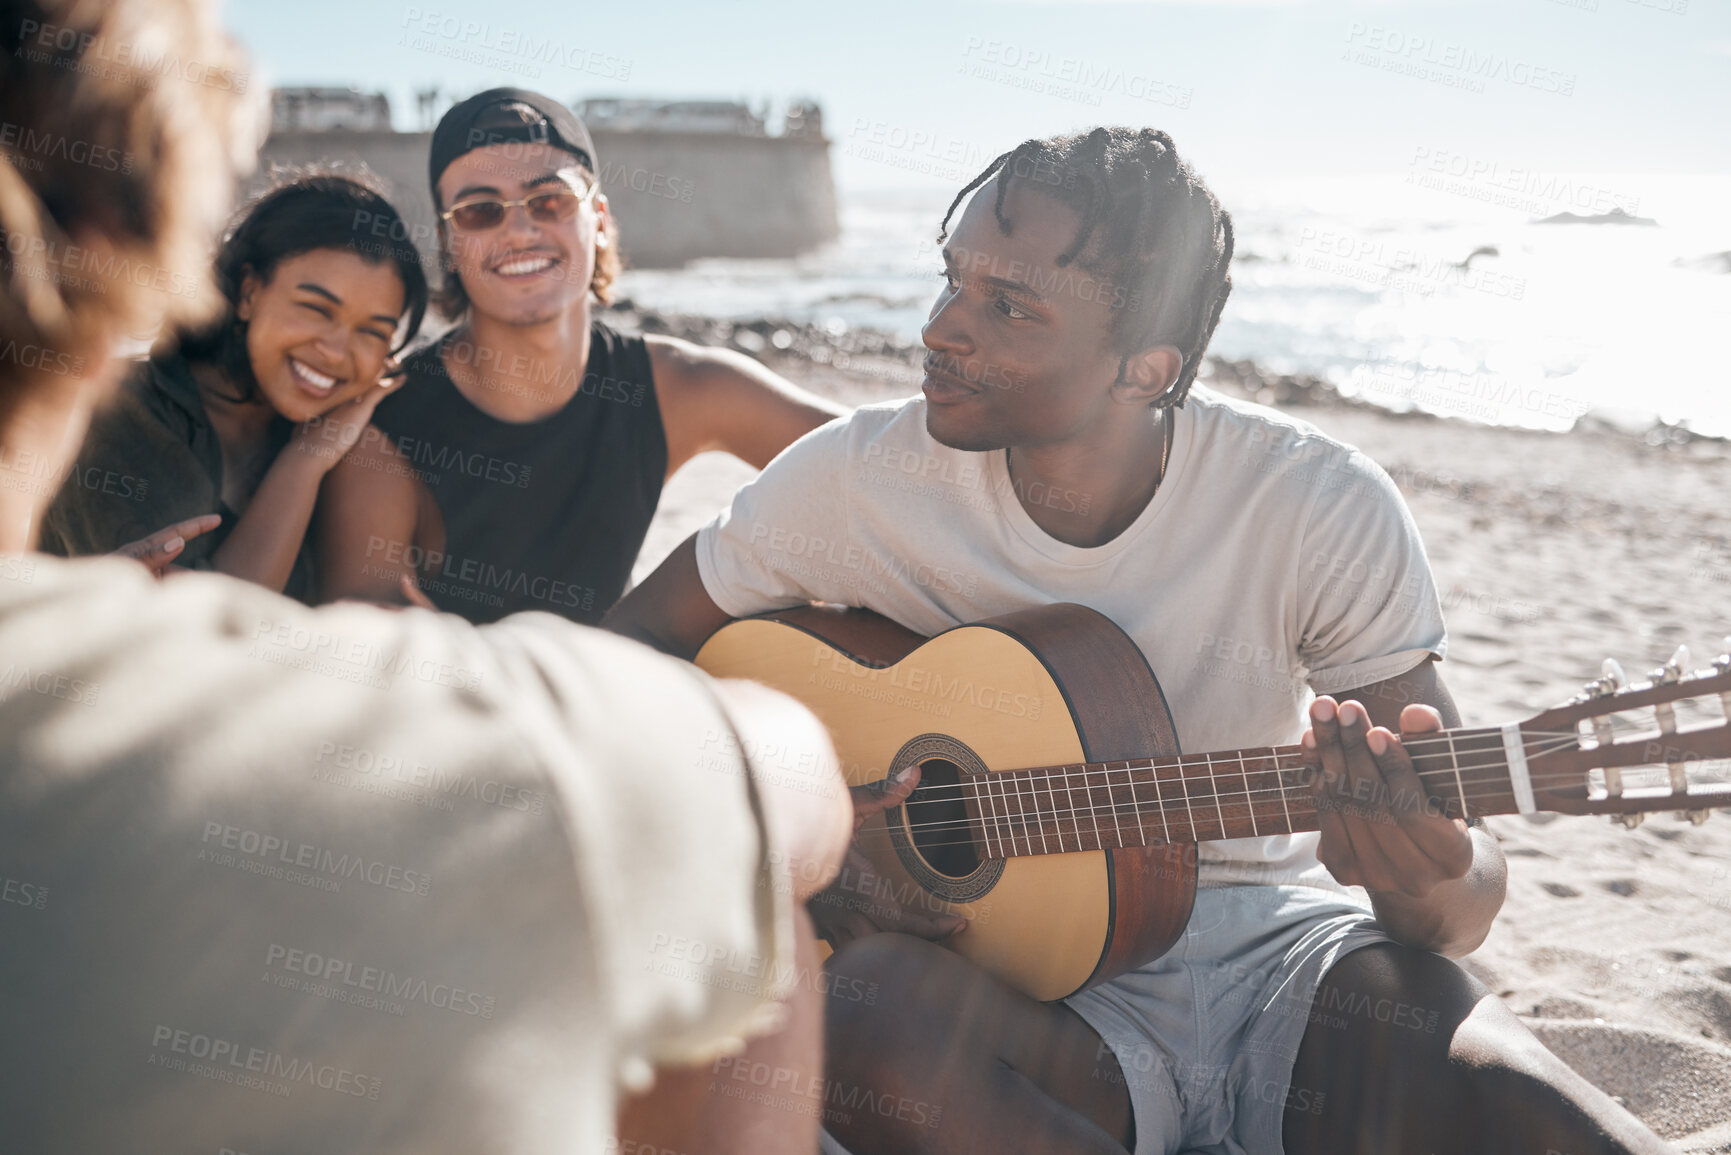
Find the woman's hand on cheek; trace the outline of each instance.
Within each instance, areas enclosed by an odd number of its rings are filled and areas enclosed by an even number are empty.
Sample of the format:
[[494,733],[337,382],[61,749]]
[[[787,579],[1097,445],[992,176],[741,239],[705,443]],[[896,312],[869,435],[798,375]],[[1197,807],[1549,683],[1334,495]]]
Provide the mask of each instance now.
[[386,362],[377,383],[355,398],[297,426],[289,448],[316,460],[325,472],[333,468],[360,439],[366,429],[378,404],[402,379],[402,370],[393,358]]

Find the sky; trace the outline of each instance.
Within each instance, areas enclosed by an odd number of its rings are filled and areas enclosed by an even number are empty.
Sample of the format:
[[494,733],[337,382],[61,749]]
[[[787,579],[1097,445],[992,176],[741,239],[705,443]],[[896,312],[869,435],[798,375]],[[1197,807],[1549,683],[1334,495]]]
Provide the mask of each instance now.
[[517,84],[561,97],[722,98],[780,107],[802,97],[822,104],[838,185],[847,190],[955,183],[1022,139],[1108,123],[1150,125],[1169,131],[1184,155],[1211,177],[1246,179],[1404,171],[1418,158],[1564,173],[1731,173],[1731,3],[1726,0],[1451,0],[1447,3],[1229,2],[913,2],[788,4],[754,0],[588,2],[399,0],[229,0],[225,21],[252,53],[265,84],[352,85],[389,94],[398,129],[420,128],[414,92],[437,84],[448,99],[498,84]]

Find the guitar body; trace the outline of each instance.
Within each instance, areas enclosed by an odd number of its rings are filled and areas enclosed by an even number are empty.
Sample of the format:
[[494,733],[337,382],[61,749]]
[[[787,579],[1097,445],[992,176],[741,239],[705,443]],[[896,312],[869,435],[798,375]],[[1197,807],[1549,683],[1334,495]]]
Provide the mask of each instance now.
[[[807,705],[828,726],[850,787],[882,780],[911,762],[922,766],[921,788],[904,804],[862,828],[858,841],[883,879],[878,895],[930,913],[960,913],[970,925],[945,945],[1037,1000],[1057,1000],[1139,967],[1165,953],[1181,934],[1191,912],[1195,883],[1195,845],[1178,843],[990,859],[964,837],[961,803],[943,789],[961,776],[1034,766],[1179,754],[1176,732],[1155,677],[1137,646],[1105,617],[1081,606],[1060,604],[1004,615],[925,639],[867,611],[803,607],[732,622],[713,635],[695,658],[713,676],[748,678],[784,691]],[[867,909],[875,899],[843,877],[838,892]]]
[[[924,639],[870,612],[807,606],[728,623],[707,641],[695,661],[714,675],[757,680],[805,702],[828,727],[850,786],[874,783],[918,765],[921,782],[904,803],[861,827],[856,841],[879,875],[871,886],[847,867],[826,896],[866,913],[886,903],[967,917],[968,927],[945,944],[1026,994],[1045,1001],[1062,998],[1158,959],[1184,930],[1194,901],[1197,841],[1316,831],[1321,826],[1314,753],[1296,745],[1183,755],[1159,686],[1139,648],[1104,616],[1078,605],[1058,604],[998,616]],[[1414,736],[1404,743],[1430,809],[1450,817],[1537,812],[1613,815],[1631,826],[1650,812],[1669,809],[1700,820],[1712,808],[1731,807],[1731,785],[1702,770],[1731,757],[1731,652],[1693,674],[1683,648],[1646,682],[1628,685],[1616,664],[1572,701],[1521,722]],[[760,774],[803,774],[767,750],[749,751]],[[1722,711],[1725,721],[1680,729],[1677,704],[1688,702],[1696,715]]]

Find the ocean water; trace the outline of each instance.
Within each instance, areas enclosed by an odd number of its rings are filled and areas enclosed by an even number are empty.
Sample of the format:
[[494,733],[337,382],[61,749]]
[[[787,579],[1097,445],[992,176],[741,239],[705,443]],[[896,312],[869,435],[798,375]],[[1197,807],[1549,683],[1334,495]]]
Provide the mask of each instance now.
[[[1343,392],[1394,410],[1417,409],[1490,424],[1566,430],[1586,412],[1634,429],[1665,420],[1711,436],[1731,437],[1731,177],[1563,174],[1480,167],[1449,157],[1402,173],[1264,182],[1212,182],[1236,224],[1235,287],[1209,352],[1257,362],[1266,372],[1326,377]],[[680,270],[626,272],[620,290],[642,306],[732,319],[771,318],[883,330],[915,342],[940,283],[936,228],[950,194],[945,189],[844,192],[840,240],[795,261],[704,261]],[[1535,224],[1556,213],[1601,214],[1614,210],[1657,224]]]

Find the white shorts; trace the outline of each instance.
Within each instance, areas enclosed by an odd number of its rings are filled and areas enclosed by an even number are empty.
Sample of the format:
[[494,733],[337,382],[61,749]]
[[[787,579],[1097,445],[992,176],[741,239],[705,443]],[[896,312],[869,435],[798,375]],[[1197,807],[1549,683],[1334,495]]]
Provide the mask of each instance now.
[[1350,950],[1390,940],[1369,912],[1319,888],[1295,885],[1201,888],[1184,935],[1165,956],[1148,966],[1066,1000],[1091,1026],[1118,1060],[1133,1105],[1137,1155],[1280,1155],[1284,1111],[1322,1111],[1323,1091],[1290,1085],[1293,1066],[1306,1029],[1317,1016],[1326,1022],[1353,1014],[1379,1015],[1424,1029],[1427,1014],[1433,1031],[1436,1017],[1422,1008],[1400,1004],[1314,1008],[1315,995],[1326,972]]

